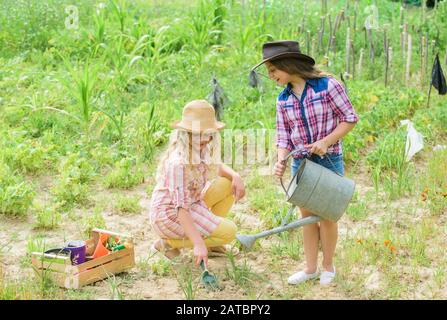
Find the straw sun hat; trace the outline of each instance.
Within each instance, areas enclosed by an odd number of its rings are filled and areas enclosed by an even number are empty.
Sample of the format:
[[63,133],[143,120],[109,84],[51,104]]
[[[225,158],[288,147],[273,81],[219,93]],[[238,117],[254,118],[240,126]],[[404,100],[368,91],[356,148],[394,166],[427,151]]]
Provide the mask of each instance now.
[[215,111],[212,105],[205,100],[193,100],[184,106],[182,115],[182,119],[174,122],[171,126],[176,129],[180,129],[185,130],[191,132],[214,132],[223,129],[225,126],[225,124],[216,120]]

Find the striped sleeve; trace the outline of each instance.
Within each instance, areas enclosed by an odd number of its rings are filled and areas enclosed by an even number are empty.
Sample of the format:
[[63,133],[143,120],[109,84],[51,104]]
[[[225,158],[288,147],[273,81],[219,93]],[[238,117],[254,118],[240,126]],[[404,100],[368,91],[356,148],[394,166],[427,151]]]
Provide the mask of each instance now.
[[185,170],[185,166],[182,164],[170,164],[167,169],[168,190],[169,190],[175,208],[183,208],[189,210],[191,203],[191,199],[187,187]]
[[276,108],[276,143],[278,148],[284,148],[290,151],[294,148],[291,141],[291,132],[285,113],[284,108],[281,107],[281,102],[277,99]]
[[333,78],[329,78],[328,85],[328,93],[327,95],[330,106],[338,117],[340,122],[347,122],[356,123],[359,119],[348,97],[344,88],[337,80]]

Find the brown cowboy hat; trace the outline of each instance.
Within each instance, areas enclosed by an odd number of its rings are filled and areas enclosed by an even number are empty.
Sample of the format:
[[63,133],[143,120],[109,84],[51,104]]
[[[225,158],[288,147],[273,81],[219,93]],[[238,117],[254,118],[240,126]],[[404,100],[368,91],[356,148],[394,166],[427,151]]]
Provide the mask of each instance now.
[[216,120],[215,111],[212,105],[205,100],[193,100],[184,106],[182,115],[182,119],[174,122],[171,126],[176,129],[185,130],[191,132],[214,132],[223,129],[225,126],[225,124]]
[[277,59],[290,57],[300,59],[306,61],[311,64],[315,66],[315,60],[311,57],[307,55],[301,53],[298,42],[294,41],[276,41],[264,43],[262,48],[263,54],[263,60],[258,64],[252,68],[252,71],[261,65],[268,61],[276,60]]

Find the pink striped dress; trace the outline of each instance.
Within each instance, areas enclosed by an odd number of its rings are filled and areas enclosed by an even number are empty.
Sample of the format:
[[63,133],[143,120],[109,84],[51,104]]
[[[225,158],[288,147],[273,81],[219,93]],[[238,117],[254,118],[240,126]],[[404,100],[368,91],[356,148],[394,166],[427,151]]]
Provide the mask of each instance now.
[[187,237],[178,219],[178,208],[183,208],[189,211],[196,227],[203,236],[208,237],[216,228],[221,221],[219,217],[214,215],[209,209],[203,200],[204,193],[209,185],[207,182],[208,172],[208,168],[206,164],[202,162],[191,169],[192,165],[182,164],[178,158],[168,159],[165,165],[165,177],[155,188],[152,195],[150,216],[151,224],[155,231],[161,238],[168,239],[182,239]]

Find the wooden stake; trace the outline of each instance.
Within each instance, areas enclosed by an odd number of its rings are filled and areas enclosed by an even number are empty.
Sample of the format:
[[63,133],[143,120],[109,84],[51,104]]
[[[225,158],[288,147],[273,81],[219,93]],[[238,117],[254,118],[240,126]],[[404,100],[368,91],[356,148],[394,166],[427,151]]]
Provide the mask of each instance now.
[[389,51],[390,50],[386,49],[385,60],[385,87],[387,86],[388,82],[389,65]]
[[404,19],[404,9],[402,5],[400,8],[400,28],[402,31]]
[[360,50],[358,66],[358,74],[360,78],[362,72],[362,68],[364,52],[364,48],[361,48]]
[[425,59],[424,63],[425,65],[425,74],[427,74],[428,67],[428,63],[429,47],[429,37],[428,32],[426,32],[425,43],[425,56],[424,54]]
[[320,31],[318,33],[318,52],[321,52],[323,49],[323,41],[324,33],[325,17],[323,16],[321,17],[320,18],[321,24]]
[[318,35],[317,48],[317,52],[320,53],[322,48],[322,31],[320,31],[322,30],[318,31]]
[[389,75],[389,79],[392,83],[393,79],[393,74],[392,70],[393,72],[392,63],[392,49],[391,45],[388,49],[388,65]]
[[332,25],[331,16],[332,15],[328,14],[328,22],[329,32],[328,41],[325,54],[327,57],[330,49],[332,34]]
[[346,31],[346,44],[345,48],[347,49],[345,51],[346,67],[345,71],[348,75],[350,72],[350,28],[348,27]]
[[311,31],[307,30],[306,35],[306,43],[307,51],[307,55],[310,55],[310,32]]
[[374,63],[374,47],[373,40],[372,29],[367,29],[368,38],[369,42],[369,54],[371,62]]
[[335,35],[338,29],[338,27],[340,19],[340,14],[337,14],[334,22],[333,35]]
[[307,1],[305,0],[303,0],[303,12],[302,19],[301,30],[303,31],[305,30],[304,25],[305,27],[305,19],[307,12]]
[[353,41],[351,38],[350,43],[350,50],[352,58],[352,72],[351,70],[352,75],[352,79],[354,79],[355,75],[355,54]]
[[359,4],[358,0],[355,1],[354,10],[354,16],[353,27],[355,33],[357,27],[357,23],[358,7],[358,2]]
[[404,31],[403,44],[402,57],[405,61],[406,51],[407,48],[406,48],[408,41],[408,23],[405,23],[404,26]]
[[334,36],[332,36],[331,41],[332,49],[335,56],[336,53],[336,39],[335,34]]
[[385,67],[385,88],[387,85],[388,81],[389,63],[389,57],[388,52],[389,54],[388,47],[388,41],[387,37],[386,30],[384,30],[384,40],[383,38],[384,46]]
[[426,14],[426,0],[422,0],[421,6],[422,12],[422,25],[425,24]]
[[322,0],[322,14],[325,15],[326,15],[327,11],[327,0]]
[[411,34],[408,34],[408,38],[407,53],[406,71],[405,76],[406,83],[409,83],[410,79],[410,71],[411,61],[412,55],[411,57],[412,49],[412,39]]
[[424,84],[425,80],[425,57],[427,53],[425,51],[425,36],[422,36],[421,43],[421,88]]

